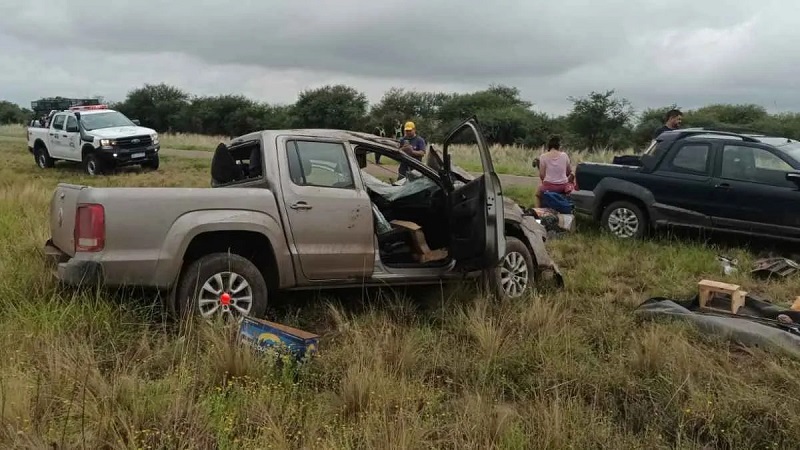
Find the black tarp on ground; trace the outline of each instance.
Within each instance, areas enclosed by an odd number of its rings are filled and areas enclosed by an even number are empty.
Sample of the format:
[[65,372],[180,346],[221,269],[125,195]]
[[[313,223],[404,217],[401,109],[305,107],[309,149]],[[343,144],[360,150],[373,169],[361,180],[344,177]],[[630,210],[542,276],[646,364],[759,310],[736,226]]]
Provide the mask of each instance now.
[[[767,351],[775,351],[800,359],[800,328],[796,333],[791,331],[792,325],[781,324],[777,319],[779,315],[785,315],[793,321],[795,327],[800,326],[800,312],[776,306],[764,299],[749,294],[745,300],[745,305],[741,308],[736,316],[705,312],[699,309],[699,300],[697,296],[687,301],[681,301],[659,297],[651,298],[642,303],[633,313],[639,317],[649,320],[663,318],[684,320],[695,324],[700,331],[719,336],[748,346],[761,348]],[[714,306],[725,308],[724,303],[718,300]]]

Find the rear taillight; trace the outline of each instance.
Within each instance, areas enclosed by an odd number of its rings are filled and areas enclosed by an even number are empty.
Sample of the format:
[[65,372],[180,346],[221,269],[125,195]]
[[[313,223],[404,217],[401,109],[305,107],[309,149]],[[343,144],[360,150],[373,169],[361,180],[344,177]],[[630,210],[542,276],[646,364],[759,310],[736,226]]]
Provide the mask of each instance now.
[[96,204],[80,204],[77,209],[74,232],[75,252],[98,252],[103,250],[105,241],[105,224],[104,209],[102,205]]

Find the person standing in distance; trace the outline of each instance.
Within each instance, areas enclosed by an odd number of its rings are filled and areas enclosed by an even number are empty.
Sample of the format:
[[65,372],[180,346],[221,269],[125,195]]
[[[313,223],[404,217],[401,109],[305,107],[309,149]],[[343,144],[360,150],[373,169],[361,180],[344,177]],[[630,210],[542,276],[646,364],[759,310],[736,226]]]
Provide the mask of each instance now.
[[666,120],[664,124],[656,130],[653,135],[653,139],[655,139],[662,133],[666,131],[676,130],[676,129],[680,128],[682,121],[682,112],[677,109],[672,109],[666,113]]
[[[415,124],[409,120],[404,126],[404,136],[399,139],[400,150],[410,156],[422,162],[422,159],[426,152],[426,144],[423,138],[417,135]],[[408,166],[403,162],[401,162],[398,171],[400,178],[405,178],[405,175],[408,170]]]

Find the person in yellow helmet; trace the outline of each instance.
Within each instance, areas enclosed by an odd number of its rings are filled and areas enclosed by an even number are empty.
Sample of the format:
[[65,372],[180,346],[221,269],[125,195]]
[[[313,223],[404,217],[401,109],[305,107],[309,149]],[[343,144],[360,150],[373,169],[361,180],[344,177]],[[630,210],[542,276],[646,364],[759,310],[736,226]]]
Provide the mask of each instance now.
[[[411,121],[407,121],[404,126],[404,136],[400,138],[399,142],[401,151],[412,157],[421,161],[426,152],[426,143],[423,138],[417,135],[415,123]],[[408,167],[405,163],[401,162],[398,171],[400,178],[404,178],[407,171]]]

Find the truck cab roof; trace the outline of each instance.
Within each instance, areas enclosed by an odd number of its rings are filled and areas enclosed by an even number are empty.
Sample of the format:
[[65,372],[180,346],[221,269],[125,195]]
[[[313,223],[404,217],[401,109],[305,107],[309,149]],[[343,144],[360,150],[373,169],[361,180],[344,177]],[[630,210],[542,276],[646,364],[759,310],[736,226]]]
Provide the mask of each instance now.
[[758,134],[748,134],[701,128],[683,128],[664,132],[654,139],[645,151],[641,158],[642,166],[648,171],[653,169],[666,154],[675,142],[680,140],[699,141],[711,139],[719,141],[747,142],[768,145],[786,153],[794,159],[800,158],[800,143],[787,138],[777,137]]
[[306,128],[300,128],[298,129],[280,129],[260,130],[240,136],[231,141],[230,147],[263,137],[270,139],[283,135],[289,135],[297,137],[326,138],[376,145],[391,151],[399,153],[398,141],[394,139],[379,136],[368,133],[338,129]]

